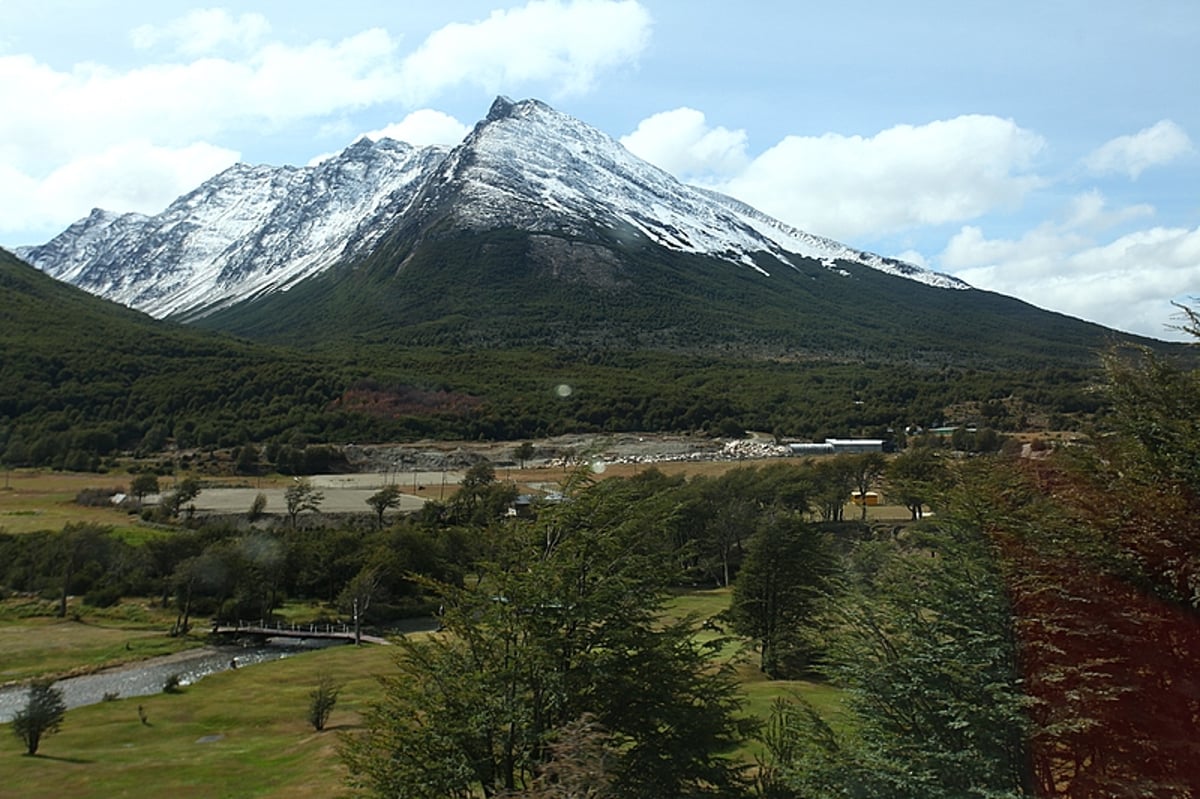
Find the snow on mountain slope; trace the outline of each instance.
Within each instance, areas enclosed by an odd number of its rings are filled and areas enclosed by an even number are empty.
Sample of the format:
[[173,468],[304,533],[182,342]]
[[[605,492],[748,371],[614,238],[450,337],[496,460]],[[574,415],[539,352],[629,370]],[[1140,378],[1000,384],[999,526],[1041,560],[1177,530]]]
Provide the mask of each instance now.
[[943,288],[970,288],[957,279],[852,248],[790,227],[733,198],[680,183],[669,174],[637,158],[611,137],[538,101],[513,102],[498,97],[487,116],[447,160],[437,178],[462,186],[456,216],[468,226],[484,229],[506,224],[537,231],[562,230],[562,219],[604,225],[615,231],[626,224],[656,243],[674,250],[712,255],[768,273],[750,256],[766,251],[789,267],[788,252],[821,261],[833,269],[835,260],[850,261]]
[[[815,259],[840,272],[837,261],[851,262],[943,288],[970,288],[953,278],[852,248],[790,227],[730,197],[686,185],[628,152],[613,138],[538,101],[497,98],[486,118],[455,149],[414,147],[397,141],[361,139],[335,157],[308,168],[235,165],[151,217],[97,210],[43,246],[18,249],[18,255],[54,277],[154,315],[192,318],[236,302],[287,288],[338,263],[369,253],[381,236],[402,221],[416,225],[443,213],[466,228],[482,230],[509,226],[530,231],[581,234],[599,228],[632,247],[646,240],[673,250],[710,255],[769,274],[763,264],[792,268],[789,253]],[[764,253],[774,258],[770,263],[754,256]]]
[[361,139],[342,153],[315,166],[303,168],[236,165],[210,179],[154,217],[117,216],[98,210],[44,246],[20,249],[17,254],[46,273],[100,295],[161,317],[177,314],[188,316],[292,285],[370,247],[410,205],[428,172],[445,156],[445,148],[417,148],[395,141]]

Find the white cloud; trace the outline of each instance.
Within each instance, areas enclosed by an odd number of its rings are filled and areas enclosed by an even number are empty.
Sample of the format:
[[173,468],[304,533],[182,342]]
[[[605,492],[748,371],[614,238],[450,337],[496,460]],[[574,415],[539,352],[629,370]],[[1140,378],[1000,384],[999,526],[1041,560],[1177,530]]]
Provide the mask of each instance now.
[[44,177],[36,178],[0,164],[0,183],[6,190],[0,193],[0,218],[5,229],[14,230],[41,228],[81,218],[96,206],[112,210],[157,213],[179,196],[239,159],[236,152],[202,143],[175,148],[158,147],[145,141],[130,141],[71,161]]
[[561,96],[589,90],[599,72],[633,63],[649,42],[651,16],[637,1],[579,0],[565,4],[556,0],[535,0],[520,8],[495,11],[485,20],[469,24],[451,24],[430,35],[416,51],[404,59],[402,74],[404,99],[415,105],[452,86],[473,85],[495,94],[527,83],[549,84],[552,96]]
[[1029,192],[1044,184],[1044,180],[1028,171],[1045,144],[1041,137],[1016,125],[1013,121],[992,116],[968,115],[918,126],[900,125],[867,138],[829,133],[818,137],[789,136],[751,161],[741,173],[723,182],[718,188],[806,231],[843,240],[929,225],[968,220],[998,208],[1016,207]]
[[[422,109],[411,113],[398,123],[392,123],[380,129],[366,132],[357,138],[367,137],[373,141],[388,138],[407,143],[417,147],[432,145],[442,145],[453,146],[459,144],[471,129],[451,116],[442,112],[430,109]],[[327,152],[314,157],[307,163],[310,167],[337,155],[339,152]]]
[[1108,208],[1107,201],[1100,191],[1094,189],[1073,197],[1068,206],[1065,224],[1068,228],[1080,228],[1103,230],[1140,218],[1153,216],[1155,209],[1147,204],[1141,204],[1114,210]]
[[389,138],[408,143],[418,147],[437,144],[446,145],[458,145],[471,129],[450,115],[431,109],[422,109],[411,113],[398,123],[393,123],[381,129],[369,132],[363,135],[376,141],[382,138]]
[[229,46],[242,50],[249,50],[264,40],[270,31],[270,23],[263,15],[255,13],[248,13],[233,17],[224,8],[194,9],[184,16],[162,26],[144,25],[133,30],[130,35],[132,44],[139,49],[149,49],[162,44],[173,45],[179,53],[189,56],[209,55]]
[[124,142],[146,138],[161,146],[180,146],[200,139],[215,137],[237,127],[265,128],[349,110],[392,98],[390,60],[395,47],[384,31],[368,31],[334,44],[319,41],[296,49],[272,44],[245,61],[210,58],[179,64],[151,65],[124,72],[93,64],[79,64],[69,71],[58,71],[27,56],[0,57],[0,105],[22,109],[22,113],[0,116],[0,158],[33,174],[44,173],[72,159],[99,152]]
[[1200,229],[1157,226],[1129,232],[1106,241],[1088,235],[1089,219],[1071,214],[1063,224],[1045,223],[1015,239],[988,239],[978,226],[964,226],[938,258],[938,267],[979,288],[1019,297],[1033,304],[1097,322],[1116,329],[1161,338],[1178,338],[1165,329],[1175,311],[1170,302],[1186,299],[1200,283]]
[[728,177],[744,169],[749,160],[746,153],[747,135],[744,130],[730,130],[723,127],[710,128],[702,112],[685,107],[656,114],[640,122],[634,132],[621,138],[621,142],[630,152],[684,180],[698,179],[702,182],[710,182],[713,176]]
[[1144,129],[1135,134],[1118,137],[1109,141],[1091,153],[1085,160],[1086,167],[1094,174],[1123,173],[1136,180],[1145,169],[1169,163],[1193,150],[1190,138],[1180,126],[1169,120],[1163,120],[1150,127]]

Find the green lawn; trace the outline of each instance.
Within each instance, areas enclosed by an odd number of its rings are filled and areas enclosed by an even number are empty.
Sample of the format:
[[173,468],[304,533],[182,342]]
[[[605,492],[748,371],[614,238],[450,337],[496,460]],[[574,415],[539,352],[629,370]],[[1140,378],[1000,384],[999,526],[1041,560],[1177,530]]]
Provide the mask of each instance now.
[[[378,690],[373,675],[389,669],[391,648],[349,646],[304,653],[282,660],[213,675],[181,692],[113,701],[68,711],[60,733],[44,738],[38,757],[25,757],[16,738],[6,734],[0,753],[0,773],[6,774],[0,791],[27,799],[166,796],[175,799],[227,797],[330,797],[340,793],[345,775],[336,752],[338,733],[356,726],[360,710]],[[345,685],[325,732],[316,733],[307,722],[308,695],[324,672]],[[144,710],[148,724],[141,723],[138,706]]]

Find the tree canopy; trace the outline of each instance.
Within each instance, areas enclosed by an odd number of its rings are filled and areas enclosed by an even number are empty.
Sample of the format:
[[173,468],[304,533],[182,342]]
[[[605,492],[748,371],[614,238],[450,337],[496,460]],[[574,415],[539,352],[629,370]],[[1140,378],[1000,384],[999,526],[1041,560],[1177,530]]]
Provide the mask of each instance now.
[[741,769],[724,755],[744,731],[730,670],[712,664],[713,646],[697,643],[693,622],[664,619],[661,613],[665,587],[654,521],[663,511],[636,481],[608,481],[576,488],[568,501],[547,510],[535,522],[513,521],[492,528],[500,542],[477,587],[434,586],[444,600],[443,633],[433,638],[403,640],[396,673],[383,679],[383,698],[367,715],[365,733],[350,740],[345,753],[354,784],[370,796],[466,796],[477,790],[489,797],[534,786],[551,759],[553,740],[587,717],[604,729],[615,792],[621,796],[656,798],[723,794],[739,785]]

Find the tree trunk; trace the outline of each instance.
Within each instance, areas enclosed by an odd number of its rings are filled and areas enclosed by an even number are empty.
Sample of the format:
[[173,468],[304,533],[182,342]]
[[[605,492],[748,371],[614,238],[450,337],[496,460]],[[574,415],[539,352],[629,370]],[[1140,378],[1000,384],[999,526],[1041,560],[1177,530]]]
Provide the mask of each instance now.
[[62,586],[57,615],[60,618],[65,618],[67,612],[68,594],[70,581],[73,576],[73,556],[69,556],[64,570]]

